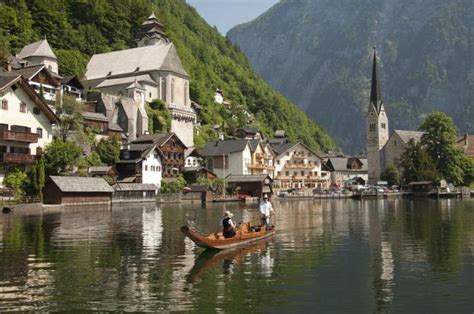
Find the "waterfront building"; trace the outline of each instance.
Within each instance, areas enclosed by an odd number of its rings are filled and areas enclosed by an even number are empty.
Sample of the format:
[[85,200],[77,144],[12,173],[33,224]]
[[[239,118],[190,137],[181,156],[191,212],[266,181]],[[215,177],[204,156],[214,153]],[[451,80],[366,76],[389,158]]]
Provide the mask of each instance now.
[[344,187],[347,181],[357,179],[359,183],[363,179],[363,186],[368,180],[367,163],[367,159],[360,158],[356,157],[331,157],[326,161],[326,165],[329,170],[331,174],[331,186]]
[[200,153],[206,161],[207,168],[216,174],[221,178],[224,178],[230,175],[251,175],[251,169],[250,167],[252,159],[252,154],[249,142],[249,140],[241,139],[225,139],[227,140],[212,141],[207,143]]
[[276,154],[274,165],[275,165],[275,182],[282,189],[296,188],[300,189],[309,188],[326,188],[329,186],[330,174],[322,169],[323,161],[320,156],[303,143],[286,143],[273,146],[273,149]]
[[273,182],[272,178],[265,174],[259,174],[257,175],[231,175],[226,178],[226,182],[230,188],[240,195],[247,195],[253,197],[257,197],[262,198],[264,194],[271,195],[273,194],[272,184]]
[[[136,38],[137,48],[128,49],[93,55],[87,66],[84,84],[86,89],[98,89],[105,93],[122,97],[127,96],[137,101],[139,96],[141,103],[159,99],[166,103],[172,116],[171,131],[175,133],[188,148],[194,146],[194,126],[196,122],[196,114],[191,104],[189,93],[189,76],[182,65],[175,46],[166,35],[164,28],[155,15],[151,14],[141,26]],[[130,93],[134,93],[134,97],[130,97]]]
[[45,146],[53,140],[53,126],[59,122],[59,119],[42,98],[38,96],[25,78],[18,74],[13,72],[8,72],[0,70],[0,187],[7,171],[13,167],[28,171],[36,160],[37,156],[41,154]]
[[193,148],[187,148],[185,151],[185,163],[184,167],[187,168],[197,168],[201,167],[202,161],[202,157],[199,152],[196,148],[192,147]]
[[251,161],[249,165],[250,170],[252,175],[257,175],[264,174],[270,176],[272,179],[274,176],[274,172],[275,168],[273,163],[275,155],[274,151],[268,144],[264,144],[263,140],[257,139],[253,139],[249,141],[251,152]]
[[46,182],[44,190],[44,203],[49,204],[75,205],[94,204],[111,204],[114,189],[102,178],[92,177],[79,177],[57,176],[50,176]]
[[125,149],[121,151],[121,158],[117,165],[117,169],[119,173],[119,182],[136,183],[148,183],[155,184],[159,189],[161,186],[161,181],[175,179],[183,173],[184,163],[184,154],[186,147],[174,133],[161,134],[144,135],[126,145]]

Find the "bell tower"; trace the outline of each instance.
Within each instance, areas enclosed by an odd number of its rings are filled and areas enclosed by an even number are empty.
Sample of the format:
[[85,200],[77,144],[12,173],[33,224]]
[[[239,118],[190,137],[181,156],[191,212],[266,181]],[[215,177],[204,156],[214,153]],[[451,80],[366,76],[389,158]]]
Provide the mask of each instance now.
[[138,47],[160,44],[161,43],[169,43],[170,41],[164,30],[164,26],[157,18],[153,11],[145,22],[141,25],[138,33],[135,39]]
[[380,179],[380,175],[383,170],[383,162],[382,150],[388,139],[388,118],[384,106],[384,102],[382,98],[381,87],[378,76],[377,61],[377,54],[376,47],[374,47],[373,63],[371,89],[369,105],[366,118],[367,122],[367,148],[368,170],[369,184],[376,184]]

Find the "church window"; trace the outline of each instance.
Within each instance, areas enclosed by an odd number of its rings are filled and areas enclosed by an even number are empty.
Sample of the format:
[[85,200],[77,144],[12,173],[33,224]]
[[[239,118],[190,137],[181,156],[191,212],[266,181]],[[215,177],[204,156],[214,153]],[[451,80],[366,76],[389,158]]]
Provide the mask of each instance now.
[[161,82],[161,99],[166,102],[167,95],[166,91],[167,91],[166,87],[167,81],[166,83],[166,78],[163,78]]
[[386,124],[385,123],[381,123],[381,127],[382,129],[386,129]]
[[188,86],[186,81],[184,84],[184,90],[183,94],[184,98],[183,101],[183,105],[186,106],[187,104],[187,92]]
[[175,91],[175,83],[174,79],[171,79],[171,103],[174,103],[175,99],[174,101]]
[[370,131],[375,131],[376,129],[376,124],[372,123],[370,125],[370,129],[369,127]]

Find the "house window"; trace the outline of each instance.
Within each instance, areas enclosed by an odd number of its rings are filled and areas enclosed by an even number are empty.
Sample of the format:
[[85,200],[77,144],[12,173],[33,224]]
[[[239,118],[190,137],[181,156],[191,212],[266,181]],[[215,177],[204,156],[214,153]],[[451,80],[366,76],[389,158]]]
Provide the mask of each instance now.
[[20,104],[20,112],[25,113],[26,113],[26,103],[22,102]]
[[276,163],[278,165],[280,165],[280,160],[277,160]]
[[148,172],[148,166],[146,164],[144,168],[146,172],[147,170]]
[[166,102],[167,95],[166,90],[167,92],[166,85],[166,80],[164,77],[161,82],[161,99]]
[[157,170],[158,172],[161,171],[161,166],[157,166]]
[[2,110],[8,110],[8,100],[4,99],[3,98],[1,106]]
[[290,175],[289,171],[286,171],[285,175],[286,173],[286,176],[288,176]]
[[381,127],[382,129],[386,129],[386,124],[385,123],[381,123]]
[[305,171],[301,171],[301,175],[304,176],[305,175]]
[[40,139],[43,138],[43,132],[42,128],[37,128],[36,132],[38,135],[38,136]]
[[151,166],[150,168],[152,169],[150,169],[153,173],[155,170],[155,166]]
[[287,152],[286,155],[289,156],[290,156],[290,152]]
[[174,79],[171,79],[171,103],[174,103],[175,89],[174,91],[175,86],[175,82]]
[[150,91],[149,96],[149,98],[152,98],[152,93]]

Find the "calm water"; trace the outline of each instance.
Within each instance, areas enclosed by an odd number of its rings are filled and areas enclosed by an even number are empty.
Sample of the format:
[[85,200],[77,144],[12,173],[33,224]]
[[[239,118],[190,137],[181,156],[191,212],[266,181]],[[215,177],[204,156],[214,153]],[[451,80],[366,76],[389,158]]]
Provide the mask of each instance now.
[[[54,214],[36,215],[0,215],[0,311],[17,310],[86,310],[238,312],[389,312],[474,313],[474,201],[434,200],[353,201],[349,200],[324,201],[276,202],[278,232],[274,238],[244,249],[216,254],[204,252],[181,234],[178,228],[187,221],[203,231],[216,231],[224,207],[174,206],[117,209],[106,211],[79,210]],[[236,214],[237,221],[248,221],[258,218],[256,209],[244,209],[234,205],[226,206]]]

